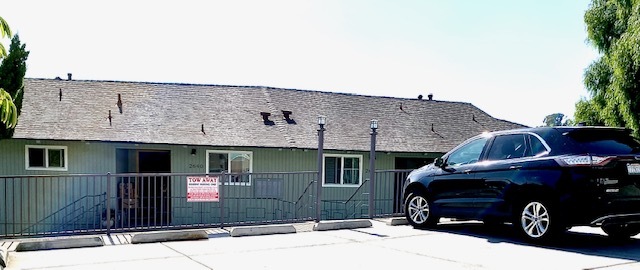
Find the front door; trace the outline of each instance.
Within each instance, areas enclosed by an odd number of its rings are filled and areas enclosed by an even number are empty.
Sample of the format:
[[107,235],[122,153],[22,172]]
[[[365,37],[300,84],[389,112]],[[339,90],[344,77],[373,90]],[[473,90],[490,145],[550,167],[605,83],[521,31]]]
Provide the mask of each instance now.
[[170,188],[170,177],[165,175],[155,175],[162,173],[171,173],[171,160],[169,151],[139,150],[137,155],[138,161],[138,172],[143,175],[139,177],[140,195],[140,222],[149,226],[160,226],[170,224],[170,199],[171,195]]

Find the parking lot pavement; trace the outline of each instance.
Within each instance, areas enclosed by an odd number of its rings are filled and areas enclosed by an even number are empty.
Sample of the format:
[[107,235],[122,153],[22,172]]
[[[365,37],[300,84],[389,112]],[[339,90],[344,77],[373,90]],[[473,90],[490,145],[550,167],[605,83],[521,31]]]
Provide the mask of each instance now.
[[518,241],[512,228],[506,225],[493,228],[476,223],[463,223],[451,222],[443,224],[434,230],[418,230],[408,226],[389,226],[385,223],[373,220],[371,228],[348,229],[324,231],[310,231],[286,234],[236,237],[219,236],[203,240],[137,244],[109,245],[101,247],[22,252],[10,251],[7,269],[138,269],[146,268],[159,269],[289,269],[366,268],[379,269],[389,267],[396,269],[414,269],[420,265],[432,269],[640,269],[640,239],[619,243],[608,240],[597,228],[578,228],[572,231],[556,244],[545,246],[535,246]]

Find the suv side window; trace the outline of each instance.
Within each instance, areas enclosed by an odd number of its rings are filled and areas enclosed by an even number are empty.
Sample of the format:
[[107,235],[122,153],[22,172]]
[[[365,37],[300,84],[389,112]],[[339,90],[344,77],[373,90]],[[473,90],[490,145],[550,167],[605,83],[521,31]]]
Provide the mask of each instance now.
[[482,137],[467,143],[466,145],[462,146],[449,154],[446,162],[448,166],[457,166],[474,163],[478,161],[486,143],[488,140],[488,138]]
[[490,160],[500,160],[518,158],[524,157],[526,148],[525,140],[525,136],[522,134],[510,134],[508,135],[502,135],[496,136],[489,151],[487,159]]
[[542,154],[547,151],[548,151],[541,141],[535,136],[528,134],[530,135],[527,135],[529,141],[530,149],[530,153],[527,153],[527,156],[536,156]]

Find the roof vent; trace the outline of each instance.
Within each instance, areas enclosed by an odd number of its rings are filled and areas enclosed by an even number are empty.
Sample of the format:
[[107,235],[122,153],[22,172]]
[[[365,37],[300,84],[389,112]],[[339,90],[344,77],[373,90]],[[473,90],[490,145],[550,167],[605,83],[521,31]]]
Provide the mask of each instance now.
[[429,94],[428,95],[428,100],[431,100],[429,101],[433,100],[433,94],[431,93]]
[[285,121],[289,124],[296,124],[295,119],[294,121],[291,117],[292,111],[282,110],[283,116]]
[[272,113],[264,112],[260,112],[261,115],[263,119],[264,124],[267,125],[274,125],[275,123],[269,119],[269,117],[271,114]]
[[417,100],[422,100],[423,98],[424,97],[420,94],[420,96],[419,94],[417,98],[419,99]]
[[68,80],[72,80],[72,73],[67,73]]
[[123,102],[122,104],[121,94],[118,94],[117,97],[117,101],[116,105],[117,105],[119,109],[119,113],[122,114],[123,112]]

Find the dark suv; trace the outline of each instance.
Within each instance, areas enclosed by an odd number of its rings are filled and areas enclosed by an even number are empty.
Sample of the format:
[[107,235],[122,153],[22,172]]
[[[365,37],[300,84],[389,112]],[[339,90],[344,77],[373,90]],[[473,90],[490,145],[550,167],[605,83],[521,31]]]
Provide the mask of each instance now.
[[483,221],[487,223],[512,223],[526,239],[538,241],[546,240],[574,226],[598,226],[612,238],[630,238],[640,232],[640,142],[633,137],[629,129],[619,128],[578,126],[574,127],[545,127],[520,129],[487,133],[476,136],[464,142],[430,164],[410,172],[404,187],[405,204],[404,208],[407,219],[413,227],[427,227],[436,225],[441,217]]

